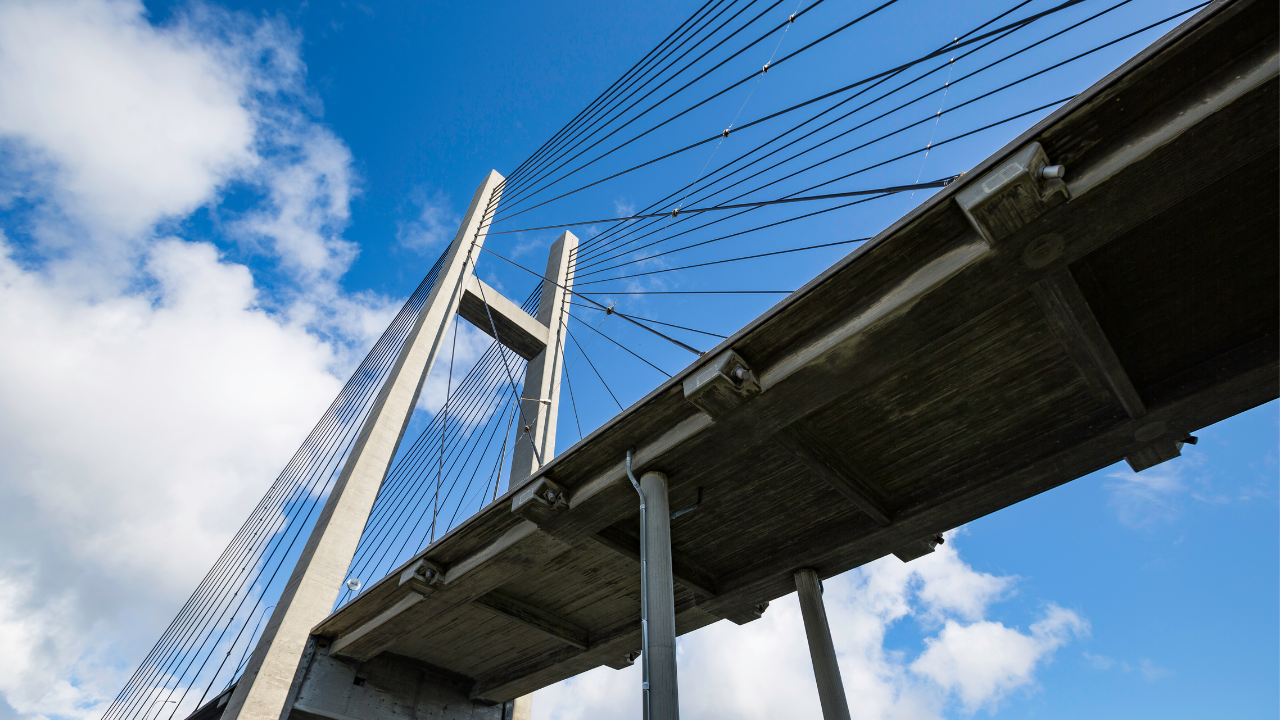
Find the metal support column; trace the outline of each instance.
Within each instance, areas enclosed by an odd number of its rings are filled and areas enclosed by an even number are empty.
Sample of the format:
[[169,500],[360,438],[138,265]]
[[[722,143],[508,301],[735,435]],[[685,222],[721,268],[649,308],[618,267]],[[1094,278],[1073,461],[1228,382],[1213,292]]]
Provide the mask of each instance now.
[[422,384],[436,357],[459,302],[467,260],[486,237],[481,222],[487,210],[497,201],[502,175],[492,171],[477,190],[428,297],[337,478],[289,580],[223,712],[221,720],[281,720],[310,631],[330,613],[376,497],[418,399]]
[[850,720],[850,715],[834,647],[823,602],[820,581],[815,570],[804,569],[796,572],[794,577],[810,652],[824,720]]
[[646,505],[644,535],[645,549],[644,578],[647,614],[649,687],[648,694],[648,717],[644,720],[678,720],[679,714],[671,541],[667,478],[663,473],[647,472],[642,475],[640,483]]
[[524,424],[518,431],[514,446],[508,487],[520,481],[539,468],[539,457],[544,464],[554,454],[564,350],[564,328],[573,280],[571,256],[578,246],[578,237],[566,231],[551,245],[545,276],[549,282],[543,282],[536,320],[548,328],[546,348],[528,362],[521,402],[521,414]]

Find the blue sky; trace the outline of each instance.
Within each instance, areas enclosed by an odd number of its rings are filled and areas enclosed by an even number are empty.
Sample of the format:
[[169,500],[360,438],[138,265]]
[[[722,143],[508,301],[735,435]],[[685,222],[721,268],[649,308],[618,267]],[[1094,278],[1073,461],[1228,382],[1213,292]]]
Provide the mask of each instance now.
[[[692,3],[144,3],[117,0],[0,1],[0,338],[0,636],[0,718],[96,718],[451,235],[476,185],[491,168],[508,173],[699,6]],[[855,717],[1275,717],[1280,710],[1277,403],[1203,430],[1181,458],[1136,475],[1117,465],[960,528],[939,553],[907,566],[890,557],[829,582],[827,598]],[[556,186],[567,189],[940,48],[1015,3],[905,0]],[[717,625],[681,640],[682,701],[688,718],[819,716],[794,600],[785,597],[751,626]],[[599,298],[633,314],[728,335],[781,296],[624,295],[638,290],[795,289],[854,247],[849,245],[598,284]],[[747,198],[770,199],[1079,92],[1157,37],[1169,23]],[[1078,29],[831,144],[838,149],[921,119],[1194,5],[1191,1],[1133,0]],[[716,168],[773,126],[765,124],[497,224],[505,230],[627,214]],[[624,252],[620,274],[871,236],[928,194],[896,195],[656,260]],[[1049,111],[1044,110],[827,187],[852,191],[962,173]],[[537,694],[535,718],[638,717],[634,672],[601,669]],[[872,3],[830,0],[688,93],[693,99],[798,48],[872,7]],[[926,89],[1116,4],[1089,0],[927,77]],[[622,405],[634,402],[664,377],[574,325]],[[560,414],[560,450],[613,415],[618,406],[569,352],[579,417]],[[670,373],[692,355],[611,318],[598,327]],[[486,246],[528,267],[541,268],[556,230],[493,235]],[[479,265],[483,278],[519,301],[534,287],[529,276],[488,256]],[[720,225],[728,232],[799,214],[779,208]],[[412,434],[444,398],[444,382],[432,378]],[[485,347],[482,335],[463,329],[463,367]],[[704,350],[714,337],[672,332]],[[808,3],[783,2],[772,12],[782,18]],[[575,228],[585,241],[608,226]],[[1034,0],[1024,14],[1055,4]],[[601,316],[573,309],[594,326]]]

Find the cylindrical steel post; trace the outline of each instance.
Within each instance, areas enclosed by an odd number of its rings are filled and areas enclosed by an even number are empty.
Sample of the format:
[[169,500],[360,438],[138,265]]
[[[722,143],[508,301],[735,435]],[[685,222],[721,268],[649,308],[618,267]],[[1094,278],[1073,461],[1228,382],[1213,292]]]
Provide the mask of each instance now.
[[822,598],[820,582],[816,572],[810,569],[803,569],[795,573],[794,577],[810,652],[824,720],[850,720],[850,715],[834,647]]
[[655,472],[646,472],[640,480],[646,503],[645,526],[646,557],[645,568],[645,589],[647,596],[649,671],[649,720],[678,720],[679,714],[671,543],[669,506],[666,475]]

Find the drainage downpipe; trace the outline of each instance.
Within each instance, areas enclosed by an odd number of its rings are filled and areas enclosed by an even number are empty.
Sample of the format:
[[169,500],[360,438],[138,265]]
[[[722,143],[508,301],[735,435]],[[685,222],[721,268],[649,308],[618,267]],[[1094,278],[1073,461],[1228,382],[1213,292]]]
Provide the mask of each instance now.
[[649,706],[649,663],[650,655],[649,650],[647,616],[647,575],[646,510],[645,497],[640,485],[632,471],[632,454],[629,449],[626,456],[626,467],[628,478],[639,496],[640,500],[640,539],[642,634],[642,717],[646,720],[650,719]]

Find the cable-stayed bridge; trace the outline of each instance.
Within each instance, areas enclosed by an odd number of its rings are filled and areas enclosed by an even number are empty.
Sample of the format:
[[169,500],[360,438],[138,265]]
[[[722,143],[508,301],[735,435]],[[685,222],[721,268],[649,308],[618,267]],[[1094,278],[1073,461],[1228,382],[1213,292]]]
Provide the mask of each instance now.
[[[648,719],[678,717],[675,637],[721,620],[751,623],[779,596],[799,592],[824,718],[850,717],[821,600],[821,580],[892,553],[906,563],[933,551],[943,532],[1123,459],[1137,472],[1175,458],[1197,430],[1280,395],[1280,220],[1277,216],[1277,10],[1274,2],[1209,2],[1135,24],[1116,38],[1166,31],[1129,61],[1081,92],[1046,104],[1027,85],[1118,40],[1097,38],[921,119],[892,115],[938,95],[1129,3],[1012,4],[935,51],[891,61],[863,77],[622,169],[599,164],[737,88],[751,88],[781,64],[894,4],[873,5],[788,52],[781,40],[812,11],[712,0],[512,173],[484,178],[454,238],[105,715],[115,719],[522,717],[529,692],[593,668],[644,663],[644,685],[633,698]],[[654,319],[617,306],[639,277],[684,270],[653,258],[759,231],[794,232],[788,223],[943,188],[737,331],[719,337],[683,314]],[[645,209],[580,216],[556,215],[557,202],[695,150],[702,169],[690,185],[661,184]],[[875,172],[948,143],[1052,109],[1049,114],[977,165],[927,180]],[[603,317],[682,356],[688,364],[625,409],[608,380],[623,358],[667,372],[622,331],[603,332]],[[763,66],[684,105],[663,105],[703,60],[732,73],[732,59],[757,46],[774,53]],[[970,128],[914,146],[892,145],[901,132],[1007,91],[1020,101],[977,116]],[[573,378],[602,387],[621,411],[557,455],[557,428],[581,422]],[[555,232],[545,266],[530,268],[491,247],[498,236]],[[480,278],[482,261],[535,277],[531,294],[514,300]],[[453,375],[463,321],[494,340],[470,368]],[[414,413],[426,378],[445,375],[445,398],[434,413]],[[815,236],[749,257],[778,256],[852,241]],[[728,141],[760,127],[763,142],[733,149]],[[881,156],[863,161],[858,150],[889,139]],[[737,262],[745,258],[705,256],[688,267]],[[1021,35],[1055,21],[1040,37]]]

